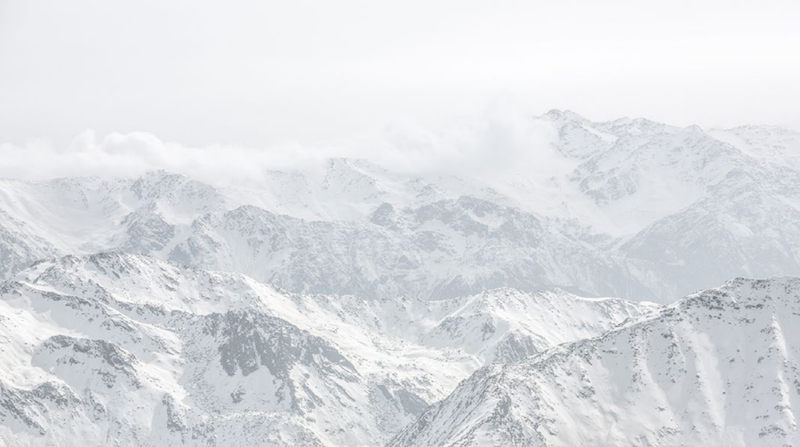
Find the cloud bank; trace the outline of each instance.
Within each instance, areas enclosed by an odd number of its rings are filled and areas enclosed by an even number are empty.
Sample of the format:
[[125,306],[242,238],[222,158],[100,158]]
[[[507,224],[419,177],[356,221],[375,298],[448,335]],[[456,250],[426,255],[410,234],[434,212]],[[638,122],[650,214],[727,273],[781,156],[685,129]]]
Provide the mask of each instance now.
[[478,116],[434,130],[412,123],[393,123],[375,131],[360,133],[349,138],[314,147],[294,142],[285,143],[266,148],[250,148],[235,146],[214,146],[196,147],[165,141],[148,132],[115,133],[100,135],[91,130],[84,131],[65,147],[58,147],[46,140],[35,140],[23,145],[0,144],[0,177],[30,180],[42,180],[61,177],[134,177],[153,170],[163,170],[183,174],[213,184],[257,183],[265,170],[316,169],[325,160],[333,157],[364,158],[395,172],[418,175],[428,173],[446,173],[462,175],[492,176],[525,166],[532,174],[549,172],[561,161],[551,147],[557,136],[553,127],[536,119],[525,109],[514,105],[497,103]]

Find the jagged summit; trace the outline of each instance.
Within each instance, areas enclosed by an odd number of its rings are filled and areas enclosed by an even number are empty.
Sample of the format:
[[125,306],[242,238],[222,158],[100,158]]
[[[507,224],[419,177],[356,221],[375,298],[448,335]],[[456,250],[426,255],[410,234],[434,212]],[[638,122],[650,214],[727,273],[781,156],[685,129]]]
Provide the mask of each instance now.
[[551,109],[551,110],[539,117],[542,118],[547,118],[554,121],[559,122],[571,121],[580,122],[588,122],[588,120],[582,116],[572,111],[568,110]]

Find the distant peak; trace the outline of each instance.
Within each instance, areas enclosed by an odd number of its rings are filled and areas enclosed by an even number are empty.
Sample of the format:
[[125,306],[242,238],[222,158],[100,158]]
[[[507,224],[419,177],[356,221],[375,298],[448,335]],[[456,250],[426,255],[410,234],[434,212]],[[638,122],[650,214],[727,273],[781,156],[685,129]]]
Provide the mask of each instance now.
[[570,119],[576,121],[586,121],[587,119],[581,115],[578,114],[570,110],[566,110],[562,113]]
[[686,127],[684,128],[688,131],[702,133],[704,132],[703,128],[698,125],[694,124]]
[[565,110],[553,109],[543,115],[537,117],[536,119],[548,121],[557,125],[562,126],[568,123],[576,123],[581,124],[589,122],[587,119],[570,110]]
[[383,171],[384,169],[381,167],[364,158],[340,157],[333,157],[328,159],[327,164],[330,169],[340,168],[355,169],[370,169]]
[[164,169],[159,169],[157,170],[150,170],[146,172],[140,176],[141,179],[154,180],[159,180],[167,178],[180,179],[189,179],[185,175],[171,172]]
[[580,115],[572,111],[568,110],[551,109],[550,111],[540,117],[541,118],[545,118],[554,121],[564,122],[567,121],[584,122],[588,120]]

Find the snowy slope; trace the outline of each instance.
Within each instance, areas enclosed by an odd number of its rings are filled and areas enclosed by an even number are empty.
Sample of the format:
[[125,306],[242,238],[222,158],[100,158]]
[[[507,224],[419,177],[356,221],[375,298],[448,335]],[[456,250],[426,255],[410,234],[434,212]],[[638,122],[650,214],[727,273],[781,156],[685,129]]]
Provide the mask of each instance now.
[[619,248],[630,260],[643,260],[641,267],[652,271],[667,280],[662,284],[674,284],[665,294],[702,289],[710,280],[720,283],[730,278],[732,273],[754,277],[767,277],[773,275],[797,275],[800,267],[800,210],[789,204],[787,197],[800,186],[800,176],[787,174],[779,177],[786,184],[776,187],[777,181],[771,185],[763,181],[763,177],[755,177],[738,169],[729,173],[725,180],[714,186],[714,196],[701,200],[678,213],[662,219],[643,230]]
[[800,164],[800,133],[794,130],[773,126],[751,126],[738,127],[730,129],[714,129],[709,132],[713,137],[731,144],[752,157],[764,160],[774,164],[797,168]]
[[440,301],[432,301],[429,305],[428,318],[434,318],[438,323],[420,337],[421,343],[429,346],[460,349],[477,356],[487,363],[507,363],[541,352],[549,347],[570,341],[583,339],[606,331],[621,321],[638,318],[659,308],[654,304],[636,303],[610,298],[578,298],[561,290],[537,292],[523,292],[513,289],[495,289],[471,296]]
[[800,279],[778,278],[769,280],[734,279],[719,288],[693,294],[647,318],[630,322],[601,336],[565,344],[513,364],[490,366],[477,372],[442,402],[433,406],[389,444],[395,447],[426,446],[585,446],[610,445],[659,446],[693,445],[716,446],[763,446],[794,445],[800,442],[795,410],[800,403],[800,332]]
[[[522,346],[541,351],[558,343],[596,335],[626,320],[653,312],[657,306],[610,299],[584,299],[562,292],[532,294],[506,289],[446,301],[396,300],[364,300],[357,298],[289,294],[236,273],[211,273],[132,254],[110,253],[79,257],[71,256],[37,263],[0,286],[0,388],[0,440],[9,445],[98,445],[113,439],[121,445],[273,445],[368,446],[381,444],[414,419],[430,404],[446,396],[459,382],[485,363],[529,354],[507,339],[524,340]],[[495,326],[488,338],[459,340],[456,334],[472,332],[475,319]]]

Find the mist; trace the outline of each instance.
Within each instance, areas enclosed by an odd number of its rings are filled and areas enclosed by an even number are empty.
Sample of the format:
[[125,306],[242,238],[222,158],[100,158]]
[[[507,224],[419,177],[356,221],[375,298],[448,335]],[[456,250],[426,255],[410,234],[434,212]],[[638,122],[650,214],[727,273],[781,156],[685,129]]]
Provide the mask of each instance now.
[[44,180],[63,177],[135,177],[149,171],[160,170],[183,174],[216,185],[239,184],[258,184],[267,170],[318,170],[327,159],[339,157],[365,159],[396,173],[410,175],[441,174],[481,177],[493,177],[512,170],[526,169],[531,176],[552,174],[564,161],[552,148],[557,135],[554,128],[536,118],[530,108],[511,100],[496,100],[477,114],[436,128],[426,127],[415,120],[395,121],[379,127],[316,145],[289,141],[265,147],[247,147],[235,145],[218,145],[196,146],[163,139],[150,132],[114,132],[105,134],[89,129],[82,132],[64,146],[45,138],[30,140],[23,144],[2,143],[3,162],[0,166],[0,177],[30,180]]
[[145,132],[192,147],[221,145],[260,148],[283,147],[297,142],[313,148],[401,121],[436,129],[479,112],[498,96],[524,100],[536,115],[554,108],[575,110],[593,121],[642,116],[680,126],[729,127],[744,124],[800,125],[800,59],[795,56],[800,45],[800,5],[788,0],[727,2],[719,0],[643,3],[630,0],[545,2],[415,1],[380,5],[353,0],[338,2],[235,2],[145,1],[115,6],[99,0],[64,1],[0,1],[0,142],[24,146],[29,139],[48,138],[54,146],[65,147],[86,128],[102,137],[114,133]]

